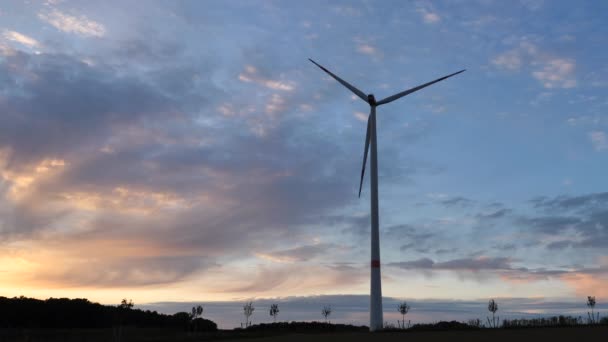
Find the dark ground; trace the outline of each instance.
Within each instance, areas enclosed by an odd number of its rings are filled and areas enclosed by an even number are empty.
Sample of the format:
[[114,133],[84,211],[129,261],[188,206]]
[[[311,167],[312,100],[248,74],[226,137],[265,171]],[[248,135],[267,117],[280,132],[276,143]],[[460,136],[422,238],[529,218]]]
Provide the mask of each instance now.
[[573,341],[577,342],[594,341],[608,341],[608,327],[603,326],[595,327],[579,327],[545,328],[499,329],[484,329],[472,331],[431,331],[407,332],[361,333],[291,334],[270,337],[248,338],[242,338],[230,339],[230,341],[256,341],[281,342],[286,341],[302,342],[306,341],[323,342],[337,342],[378,341],[382,342],[397,341],[417,342],[438,341],[497,342],[503,341],[514,342],[532,341],[536,342],[555,341]]
[[[388,342],[397,341],[417,342],[436,341],[497,342],[503,341],[516,342],[535,341],[533,342],[556,341],[593,342],[608,341],[608,326],[581,326],[574,327],[532,328],[506,329],[491,329],[448,331],[415,331],[370,333],[366,332],[338,332],[302,333],[226,330],[196,334],[158,329],[125,329],[122,342],[193,342],[214,341],[285,342],[289,341],[300,342],[308,341],[321,342],[347,342],[370,341]],[[89,330],[45,330],[9,331],[0,329],[0,342],[111,342],[116,341],[112,335],[112,331],[107,329]]]

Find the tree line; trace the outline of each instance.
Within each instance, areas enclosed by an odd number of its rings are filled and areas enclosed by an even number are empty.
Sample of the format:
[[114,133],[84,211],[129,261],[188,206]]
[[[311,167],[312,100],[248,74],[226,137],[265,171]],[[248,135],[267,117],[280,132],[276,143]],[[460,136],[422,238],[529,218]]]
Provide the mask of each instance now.
[[182,329],[188,331],[217,331],[217,325],[210,320],[201,318],[202,309],[195,311],[196,315],[186,312],[180,312],[170,315],[148,310],[134,309],[132,301],[123,300],[121,304],[117,306],[104,305],[84,299],[52,298],[42,300],[20,296],[12,298],[0,297],[0,328],[49,328],[70,329],[74,328],[89,329],[112,328],[126,326]]

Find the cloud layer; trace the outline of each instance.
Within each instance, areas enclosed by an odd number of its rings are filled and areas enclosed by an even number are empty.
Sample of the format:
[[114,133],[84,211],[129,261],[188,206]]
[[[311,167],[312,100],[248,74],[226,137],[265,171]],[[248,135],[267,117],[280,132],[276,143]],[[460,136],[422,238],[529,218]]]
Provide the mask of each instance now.
[[[474,298],[504,294],[511,296],[601,296],[606,284],[607,215],[604,182],[606,139],[604,64],[606,51],[597,47],[607,34],[598,14],[606,11],[597,3],[573,12],[566,1],[549,7],[535,1],[504,6],[487,2],[475,7],[416,1],[413,6],[358,3],[302,4],[184,3],[80,3],[57,2],[0,5],[0,203],[0,289],[8,295],[66,296],[72,294],[112,302],[115,296],[133,295],[136,302],[199,299],[213,300],[368,292],[369,262],[369,179],[365,179],[361,200],[357,198],[368,106],[307,61],[310,56],[347,80],[380,98],[465,67],[467,72],[383,107],[378,112],[378,135],[383,279],[385,295],[419,298]],[[343,317],[359,322],[364,309]],[[566,12],[570,25],[561,25]]]

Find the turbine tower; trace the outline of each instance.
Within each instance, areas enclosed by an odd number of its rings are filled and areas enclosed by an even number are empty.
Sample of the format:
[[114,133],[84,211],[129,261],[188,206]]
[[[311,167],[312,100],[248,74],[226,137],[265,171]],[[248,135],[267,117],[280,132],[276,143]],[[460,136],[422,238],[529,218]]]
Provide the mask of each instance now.
[[375,331],[383,329],[383,318],[380,263],[378,196],[378,181],[376,119],[376,107],[393,101],[465,71],[465,69],[404,91],[377,101],[373,94],[366,94],[352,85],[337,76],[322,66],[311,59],[308,59],[360,98],[369,104],[370,108],[370,114],[368,118],[362,169],[361,174],[359,193],[360,198],[362,185],[364,177],[368,151],[371,143],[371,180],[370,184],[371,192],[371,270],[370,295],[370,331]]

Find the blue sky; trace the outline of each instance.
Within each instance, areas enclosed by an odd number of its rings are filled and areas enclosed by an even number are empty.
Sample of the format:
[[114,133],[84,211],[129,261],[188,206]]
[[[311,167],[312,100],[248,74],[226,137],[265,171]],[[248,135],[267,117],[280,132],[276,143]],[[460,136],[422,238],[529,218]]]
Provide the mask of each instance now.
[[128,296],[137,303],[226,302],[260,298],[331,295],[363,295],[369,292],[369,182],[366,178],[361,199],[357,195],[368,106],[306,60],[312,58],[364,91],[381,98],[464,68],[466,72],[378,109],[381,247],[384,296],[415,300],[478,301],[483,304],[489,298],[539,298],[560,303],[596,295],[599,302],[608,296],[608,198],[604,175],[608,162],[608,61],[606,17],[608,4],[595,1],[441,1],[225,2],[48,1],[0,3],[0,293],[7,295],[86,297],[109,304]]

